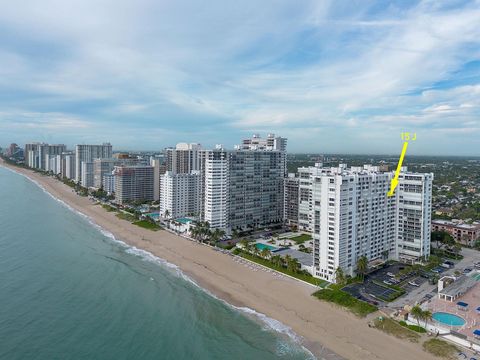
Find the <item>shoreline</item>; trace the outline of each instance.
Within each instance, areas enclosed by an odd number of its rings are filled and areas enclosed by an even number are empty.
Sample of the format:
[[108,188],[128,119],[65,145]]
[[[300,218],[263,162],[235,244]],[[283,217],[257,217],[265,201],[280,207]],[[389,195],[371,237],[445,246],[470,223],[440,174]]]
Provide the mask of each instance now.
[[[410,343],[387,335],[379,330],[368,328],[366,319],[360,319],[342,309],[320,301],[311,296],[312,287],[288,278],[278,278],[269,273],[262,271],[256,272],[234,261],[233,257],[213,250],[208,247],[163,230],[153,231],[141,228],[119,218],[88,199],[77,195],[71,188],[54,178],[8,164],[0,158],[0,165],[30,179],[55,199],[85,217],[105,234],[110,233],[115,241],[126,244],[136,255],[141,256],[141,251],[149,253],[159,259],[174,266],[212,296],[240,311],[252,314],[273,329],[294,339],[300,338],[299,343],[320,359],[388,359],[399,360],[407,358],[422,359],[436,359],[422,350],[419,344]],[[270,323],[280,323],[284,329],[279,329]]]

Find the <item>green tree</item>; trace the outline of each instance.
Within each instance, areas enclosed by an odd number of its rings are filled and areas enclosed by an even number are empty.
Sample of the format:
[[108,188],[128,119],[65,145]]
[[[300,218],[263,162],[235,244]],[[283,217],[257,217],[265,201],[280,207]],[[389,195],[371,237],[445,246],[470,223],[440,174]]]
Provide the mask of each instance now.
[[271,256],[271,251],[267,248],[263,248],[261,251],[260,255],[265,259],[269,259]]
[[346,279],[345,276],[345,274],[342,268],[338,266],[335,272],[335,278],[337,283],[340,284],[344,284]]
[[420,306],[416,305],[411,309],[410,313],[417,321],[419,327],[420,321],[422,318],[423,320],[423,311]]
[[422,319],[424,320],[425,324],[425,328],[427,328],[427,325],[430,320],[432,320],[432,315],[433,315],[431,311],[427,310],[426,310],[422,312]]
[[363,280],[368,270],[368,260],[366,256],[364,255],[357,260],[357,267],[356,271],[357,273],[360,277]]

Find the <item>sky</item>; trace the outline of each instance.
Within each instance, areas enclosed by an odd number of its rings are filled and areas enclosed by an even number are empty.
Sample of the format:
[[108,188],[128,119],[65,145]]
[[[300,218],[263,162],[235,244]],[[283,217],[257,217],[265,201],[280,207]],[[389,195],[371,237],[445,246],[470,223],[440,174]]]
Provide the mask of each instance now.
[[0,1],[0,147],[15,142],[41,141],[64,144],[111,142],[115,149],[158,150],[179,142],[200,142],[206,149],[220,143],[229,148],[252,134],[274,133],[288,138],[288,152],[382,154],[398,154],[402,147],[401,132],[417,133],[417,140],[409,145],[409,153],[420,155],[480,155],[480,1],[443,1],[261,0],[226,1],[222,0],[83,0],[79,1],[45,0]]

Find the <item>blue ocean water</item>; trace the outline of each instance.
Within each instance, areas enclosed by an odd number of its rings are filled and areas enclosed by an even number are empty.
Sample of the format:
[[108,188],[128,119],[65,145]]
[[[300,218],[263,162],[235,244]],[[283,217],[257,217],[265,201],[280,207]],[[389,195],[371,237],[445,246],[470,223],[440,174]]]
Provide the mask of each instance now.
[[214,298],[183,276],[178,269],[150,256],[121,245],[81,216],[68,209],[26,178],[0,167],[0,359],[46,359],[306,359],[312,355],[290,337],[274,330],[265,323]]

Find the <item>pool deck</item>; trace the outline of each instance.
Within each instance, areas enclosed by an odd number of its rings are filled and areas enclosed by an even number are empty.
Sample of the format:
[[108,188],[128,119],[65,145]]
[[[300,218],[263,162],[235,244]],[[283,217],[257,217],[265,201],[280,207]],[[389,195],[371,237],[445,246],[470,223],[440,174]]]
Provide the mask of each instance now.
[[[472,338],[474,330],[480,328],[480,315],[476,313],[476,308],[480,306],[480,281],[475,286],[457,300],[453,302],[446,301],[437,297],[432,298],[426,305],[431,312],[447,312],[461,317],[466,320],[466,324],[462,326],[450,326],[443,324],[439,324],[441,327],[448,328]],[[456,304],[459,300],[469,304],[468,310],[459,310]]]

